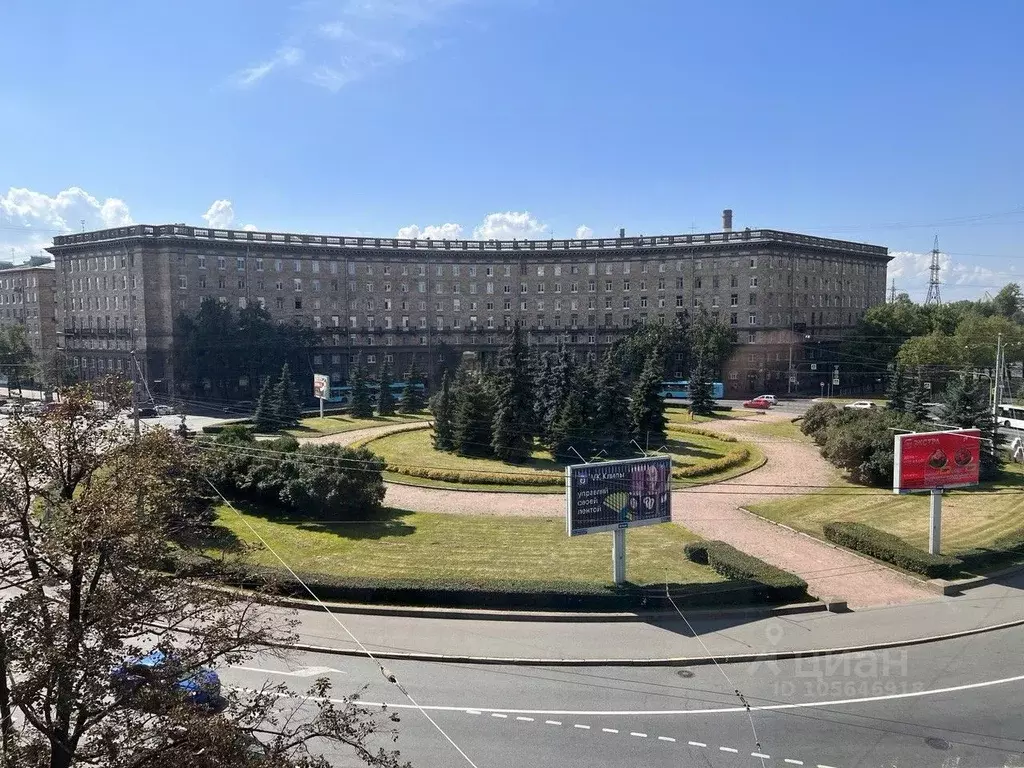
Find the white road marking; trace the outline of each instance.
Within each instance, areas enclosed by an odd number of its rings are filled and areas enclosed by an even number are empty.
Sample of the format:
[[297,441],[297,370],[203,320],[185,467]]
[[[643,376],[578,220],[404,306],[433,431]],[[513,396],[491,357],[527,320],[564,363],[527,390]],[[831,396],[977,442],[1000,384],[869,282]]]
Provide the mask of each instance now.
[[348,674],[346,671],[328,667],[308,667],[290,671],[284,670],[278,670],[238,665],[233,665],[228,668],[246,671],[270,674],[309,678],[310,677],[323,676],[327,674]]
[[688,744],[691,746],[705,748],[707,747],[707,744],[700,742],[693,741],[689,741]]
[[581,729],[589,729],[592,727],[591,726],[583,724],[574,724],[574,728]]
[[660,736],[659,735],[658,740],[669,742],[675,742],[676,740],[675,738],[669,737]]
[[602,731],[608,733],[618,734],[620,730],[616,729],[606,728],[602,728]]
[[491,713],[491,716],[497,718],[507,718],[508,716],[507,714],[501,713]]
[[819,764],[818,763],[817,768],[834,768],[833,766],[823,765],[824,764]]
[[468,714],[476,715],[480,715],[483,713],[477,710],[466,710],[467,715]]
[[647,738],[647,734],[645,733],[635,732],[631,732],[630,734],[631,736]]
[[764,759],[771,759],[770,755],[762,753],[756,752],[752,752],[751,755],[752,757]]
[[786,763],[796,765],[804,765],[803,761],[786,758],[784,761]]
[[720,746],[719,749],[720,751],[725,752],[737,754],[738,750],[730,747]]
[[534,718],[522,716],[518,716],[517,715],[516,720],[520,721],[524,721],[533,722]]
[[562,725],[562,722],[558,721],[550,720],[546,720],[545,723],[547,724],[554,725],[558,725],[558,726]]
[[[586,717],[642,716],[728,714],[755,711],[775,711],[806,708],[817,708],[932,696],[971,690],[1024,681],[1024,674],[1012,677],[921,691],[882,695],[868,697],[793,703],[697,709],[661,710],[553,710],[474,707],[479,712],[536,715],[556,715]],[[362,706],[386,706],[393,709],[419,709],[434,711],[466,712],[469,707],[444,705],[423,705],[419,707],[409,704],[400,704],[381,702],[359,701]],[[347,704],[345,699],[331,699],[332,703]],[[289,697],[317,700],[296,696]]]

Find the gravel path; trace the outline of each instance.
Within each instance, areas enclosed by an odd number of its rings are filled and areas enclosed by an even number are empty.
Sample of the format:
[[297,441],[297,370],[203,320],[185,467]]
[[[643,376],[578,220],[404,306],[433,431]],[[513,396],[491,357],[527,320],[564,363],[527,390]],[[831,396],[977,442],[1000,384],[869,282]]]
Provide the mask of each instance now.
[[[753,424],[787,419],[785,414],[767,414],[762,417],[717,422],[701,425],[758,445],[768,460],[761,468],[722,483],[673,492],[673,519],[704,538],[723,540],[741,550],[798,575],[807,581],[812,595],[846,600],[851,608],[891,605],[938,599],[936,595],[890,569],[820,541],[766,521],[745,511],[741,507],[763,501],[769,493],[772,498],[806,493],[809,486],[829,486],[835,473],[812,446],[801,442],[749,433]],[[388,483],[385,504],[392,507],[428,512],[554,517],[565,516],[565,495],[461,491]],[[409,425],[389,425],[333,435],[313,440],[347,444],[366,437],[400,431]]]

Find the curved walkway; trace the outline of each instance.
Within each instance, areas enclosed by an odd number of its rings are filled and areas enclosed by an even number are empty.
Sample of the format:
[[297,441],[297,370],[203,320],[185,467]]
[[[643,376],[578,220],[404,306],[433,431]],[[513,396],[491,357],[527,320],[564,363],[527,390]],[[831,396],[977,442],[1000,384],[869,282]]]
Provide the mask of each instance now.
[[[765,466],[746,474],[720,483],[673,492],[673,520],[706,539],[720,539],[741,550],[804,578],[815,596],[846,600],[851,608],[892,605],[938,599],[936,595],[902,574],[819,540],[770,523],[742,509],[767,497],[803,495],[809,487],[830,485],[834,472],[813,446],[797,441],[752,434],[748,428],[754,424],[787,419],[784,414],[766,414],[763,418],[730,420],[701,425],[758,445],[766,456]],[[385,504],[396,508],[439,513],[564,517],[565,495],[460,491],[388,483]],[[407,424],[365,429],[313,439],[317,441],[348,444],[367,437],[401,431]]]

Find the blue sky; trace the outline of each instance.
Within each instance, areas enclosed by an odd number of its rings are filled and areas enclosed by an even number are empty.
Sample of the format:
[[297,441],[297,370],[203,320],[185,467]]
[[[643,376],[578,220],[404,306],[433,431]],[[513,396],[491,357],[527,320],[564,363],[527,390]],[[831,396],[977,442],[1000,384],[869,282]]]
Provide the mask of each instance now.
[[739,227],[770,227],[881,243],[900,254],[891,269],[898,287],[922,298],[933,235],[948,255],[945,297],[972,296],[996,289],[1024,269],[1024,79],[1024,2],[880,2],[614,0],[223,0],[158,4],[114,0],[87,4],[58,0],[0,5],[0,258],[33,252],[57,231],[122,223],[180,221],[269,230],[388,235],[446,231],[463,235],[569,237],[577,233],[672,233],[719,228],[721,208],[732,207]]

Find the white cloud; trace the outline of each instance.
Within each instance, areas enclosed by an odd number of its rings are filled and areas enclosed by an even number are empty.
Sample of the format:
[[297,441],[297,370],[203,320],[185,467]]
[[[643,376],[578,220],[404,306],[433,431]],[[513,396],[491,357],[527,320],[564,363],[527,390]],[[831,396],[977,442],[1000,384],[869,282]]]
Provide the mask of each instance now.
[[98,229],[125,226],[134,223],[127,204],[118,198],[108,198],[101,200],[79,187],[70,187],[53,196],[23,188],[11,187],[5,195],[0,196],[0,215],[5,225],[13,225],[54,234],[80,230],[84,219],[86,229]]
[[232,202],[226,199],[220,199],[213,202],[207,211],[201,216],[207,223],[209,227],[217,229],[227,229],[231,228],[234,222],[235,215]]
[[548,226],[540,222],[528,212],[517,212],[509,211],[493,213],[486,215],[481,225],[475,228],[473,235],[474,239],[485,240],[537,239],[549,237]]
[[426,239],[441,240],[446,239],[451,240],[460,239],[463,232],[463,227],[455,223],[446,223],[439,225],[431,225],[421,228],[417,225],[411,225],[403,227],[398,230],[397,237],[403,239]]
[[576,230],[574,235],[575,239],[589,239],[593,238],[593,229],[586,225],[580,225]]
[[[940,272],[940,293],[944,301],[981,298],[986,291],[993,293],[1006,283],[1016,281],[1017,277],[1012,266],[1006,271],[995,270],[985,266],[952,259],[948,254],[939,252]],[[895,250],[887,272],[889,282],[895,279],[897,291],[908,293],[913,300],[922,301],[927,293],[932,255],[929,251],[922,253]]]
[[244,69],[234,75],[232,79],[235,85],[241,88],[247,88],[255,85],[275,70],[293,67],[300,63],[304,57],[304,50],[293,46],[285,46],[278,50],[271,58],[250,67]]
[[292,7],[297,17],[288,20],[288,26],[295,30],[274,55],[235,74],[232,79],[236,86],[244,88],[255,86],[276,71],[294,69],[299,77],[307,82],[334,92],[384,67],[395,65],[426,51],[436,50],[436,37],[431,30],[443,25],[456,7],[476,4],[480,0],[335,0],[331,2],[304,2]]
[[259,230],[258,229],[255,225],[251,224],[247,224],[242,227],[243,231],[250,231],[254,232]]

